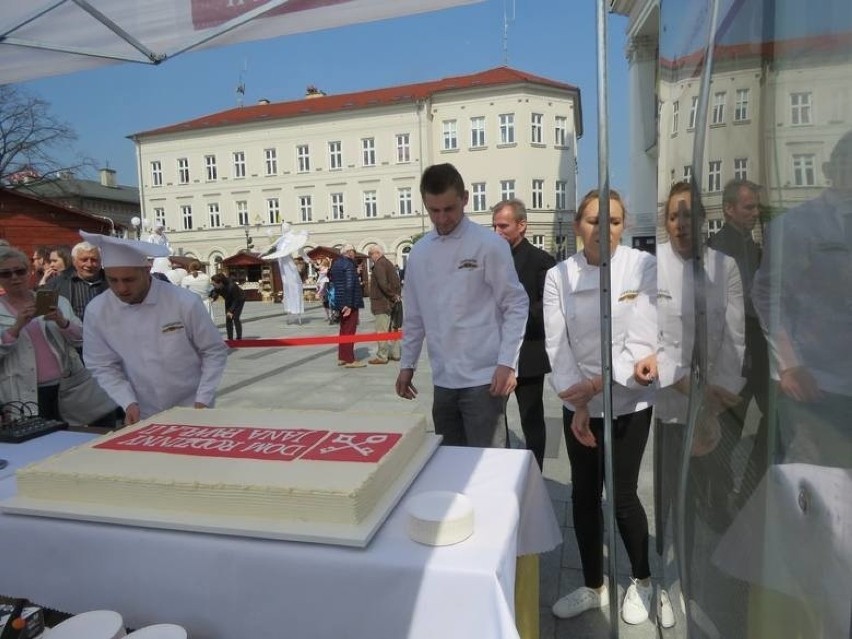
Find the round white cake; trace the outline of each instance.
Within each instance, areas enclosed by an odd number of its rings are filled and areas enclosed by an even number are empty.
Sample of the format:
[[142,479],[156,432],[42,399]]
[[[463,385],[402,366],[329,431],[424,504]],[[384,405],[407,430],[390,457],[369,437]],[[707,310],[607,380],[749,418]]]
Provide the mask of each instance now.
[[183,627],[171,624],[158,624],[156,625],[148,626],[135,631],[127,635],[127,639],[187,639],[187,632]]
[[421,544],[433,546],[442,546],[456,544],[470,537],[474,530],[474,515],[471,501],[462,494],[446,491],[430,491],[417,494],[406,501],[406,509],[408,516],[408,533],[411,539]]
[[45,634],[52,639],[119,639],[126,636],[122,617],[118,612],[104,610],[86,612],[72,617],[54,627]]

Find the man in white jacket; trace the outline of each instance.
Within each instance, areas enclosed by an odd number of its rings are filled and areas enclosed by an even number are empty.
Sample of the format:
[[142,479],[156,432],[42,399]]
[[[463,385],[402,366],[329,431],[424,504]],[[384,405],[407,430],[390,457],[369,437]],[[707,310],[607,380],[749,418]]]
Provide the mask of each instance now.
[[515,389],[517,363],[527,321],[529,300],[519,281],[508,244],[489,229],[471,221],[463,214],[469,196],[460,173],[450,163],[428,167],[421,178],[421,194],[434,228],[414,245],[407,264],[403,302],[404,306],[403,339],[400,371],[396,383],[396,392],[402,398],[415,399],[417,392],[412,380],[425,337],[433,375],[434,397],[432,412],[436,433],[443,435],[443,444],[485,447],[505,447],[506,431],[503,425],[506,397]]
[[84,328],[84,360],[99,384],[126,413],[125,424],[129,425],[175,406],[209,407],[213,405],[215,392],[226,366],[228,349],[198,296],[187,290],[151,277],[147,261],[147,256],[164,256],[169,251],[165,246],[80,232],[84,239],[100,247],[103,264],[110,290],[95,298],[88,306]]

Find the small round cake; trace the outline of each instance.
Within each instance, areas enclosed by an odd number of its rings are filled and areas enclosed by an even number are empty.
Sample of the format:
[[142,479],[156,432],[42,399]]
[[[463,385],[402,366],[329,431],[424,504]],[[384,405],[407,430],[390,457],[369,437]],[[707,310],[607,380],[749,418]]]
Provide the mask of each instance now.
[[408,533],[411,539],[421,544],[433,546],[442,546],[456,544],[470,537],[474,530],[474,514],[471,501],[462,494],[446,491],[427,491],[413,496],[405,503],[408,516]]
[[105,610],[97,610],[75,615],[52,628],[46,635],[53,639],[120,639],[126,636],[122,616],[117,612]]
[[181,626],[170,624],[159,624],[148,626],[135,631],[127,635],[127,639],[187,639],[188,636],[186,630]]

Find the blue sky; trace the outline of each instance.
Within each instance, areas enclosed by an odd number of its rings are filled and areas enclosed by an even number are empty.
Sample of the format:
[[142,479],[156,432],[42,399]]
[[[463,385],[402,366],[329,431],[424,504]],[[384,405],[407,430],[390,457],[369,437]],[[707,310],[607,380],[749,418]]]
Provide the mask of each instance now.
[[[504,0],[489,0],[478,4],[401,18],[183,54],[157,67],[124,64],[26,83],[22,86],[51,103],[53,112],[71,125],[79,135],[76,151],[116,170],[120,184],[138,183],[134,147],[127,135],[237,106],[236,88],[244,65],[245,105],[264,97],[275,102],[301,98],[307,85],[315,85],[330,94],[356,91],[476,72],[504,64],[503,39]],[[579,194],[597,185],[596,45],[595,0],[518,0],[508,39],[508,65],[513,67],[581,87],[585,133],[579,145]],[[624,53],[626,19],[615,15],[609,18],[610,145],[612,186],[628,189],[627,64]]]

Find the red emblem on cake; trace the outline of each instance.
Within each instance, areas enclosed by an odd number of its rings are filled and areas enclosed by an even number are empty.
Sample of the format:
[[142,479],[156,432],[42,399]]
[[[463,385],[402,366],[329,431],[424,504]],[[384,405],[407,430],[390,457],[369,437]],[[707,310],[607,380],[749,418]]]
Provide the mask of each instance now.
[[323,441],[306,452],[300,459],[315,461],[342,461],[375,463],[379,461],[394,447],[401,437],[400,433],[353,433],[331,432]]

